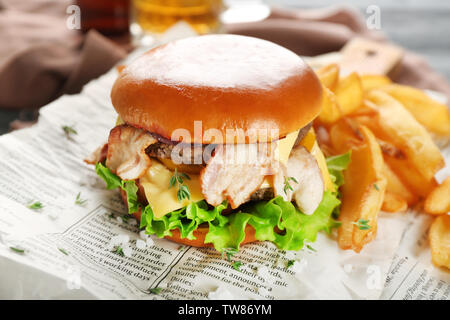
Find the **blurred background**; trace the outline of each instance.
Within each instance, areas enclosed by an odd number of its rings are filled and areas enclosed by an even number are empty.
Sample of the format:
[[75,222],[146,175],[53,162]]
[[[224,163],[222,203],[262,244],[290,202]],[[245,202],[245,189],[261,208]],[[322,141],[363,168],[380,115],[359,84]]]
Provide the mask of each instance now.
[[73,94],[79,92],[84,84],[106,72],[134,49],[144,46],[152,46],[173,38],[210,33],[233,33],[256,36],[276,42],[302,55],[310,56],[339,50],[347,41],[356,36],[366,37],[378,41],[390,41],[409,51],[420,55],[445,79],[450,79],[450,1],[436,0],[403,0],[399,1],[377,0],[340,1],[318,0],[312,1],[298,0],[77,0],[0,0],[0,112],[0,134],[30,125],[36,120],[39,108],[64,94]]

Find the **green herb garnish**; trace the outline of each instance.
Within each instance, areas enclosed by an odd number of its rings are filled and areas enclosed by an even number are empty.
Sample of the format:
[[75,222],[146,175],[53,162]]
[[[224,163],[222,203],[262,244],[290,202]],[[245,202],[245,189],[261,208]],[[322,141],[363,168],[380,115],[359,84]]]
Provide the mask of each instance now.
[[21,253],[21,254],[25,253],[25,250],[23,249],[14,247],[10,247],[11,250],[17,253]]
[[119,255],[123,257],[124,255],[124,254],[123,250],[121,246],[117,246],[116,250],[114,252]]
[[66,252],[68,251],[66,251],[62,248],[58,248],[59,251],[65,255],[69,256],[67,255],[70,255]]
[[76,136],[78,134],[76,130],[73,127],[65,125],[63,126],[62,127],[62,128],[67,137],[70,137],[71,134],[75,134]]
[[231,261],[231,257],[238,253],[238,249],[232,248],[224,248],[222,252],[222,257],[223,259],[226,254],[226,256],[228,261]]
[[292,181],[296,183],[297,185],[298,183],[298,181],[293,177],[285,177],[284,184],[284,192],[287,196],[288,189],[289,190],[293,191],[293,189],[289,182],[290,181]]
[[183,184],[184,183],[184,179],[189,180],[190,180],[190,177],[186,174],[181,172],[180,174],[177,170],[178,169],[175,169],[174,174],[171,178],[169,184],[169,188],[175,186],[175,183],[178,182],[179,184]]
[[376,183],[373,185],[376,190],[379,191],[380,191],[380,190],[377,184]]
[[238,261],[234,261],[236,262],[233,262],[232,266],[235,270],[240,271],[241,271],[240,268],[243,264],[241,263],[243,262]]
[[159,295],[160,294],[162,289],[158,287],[154,287],[156,288],[150,288],[149,291],[151,294],[154,294]]
[[122,221],[127,224],[128,224],[128,223],[130,216],[131,215],[125,215],[121,216]]
[[370,220],[360,219],[356,222],[352,222],[352,224],[356,225],[360,230],[367,230],[371,228],[372,227],[368,224]]
[[76,197],[75,202],[76,206],[77,205],[83,206],[87,201],[87,199],[82,199],[81,196],[81,192],[79,192]]
[[181,185],[177,193],[177,198],[180,203],[183,199],[187,199],[190,200],[190,192],[188,186],[184,185]]
[[292,267],[295,263],[295,260],[289,260],[287,263],[287,268],[288,268]]
[[45,206],[39,201],[30,201],[32,202],[28,203],[27,207],[30,209],[35,210],[39,210],[43,208]]
[[310,251],[317,252],[317,250],[312,247],[313,246],[307,245],[306,246]]
[[173,187],[174,187],[177,183],[179,187],[177,193],[177,198],[180,202],[185,199],[191,200],[190,199],[191,195],[190,194],[189,188],[184,183],[184,179],[189,180],[190,180],[190,178],[187,174],[183,173],[179,173],[176,168],[174,172],[174,173],[169,182],[169,189]]

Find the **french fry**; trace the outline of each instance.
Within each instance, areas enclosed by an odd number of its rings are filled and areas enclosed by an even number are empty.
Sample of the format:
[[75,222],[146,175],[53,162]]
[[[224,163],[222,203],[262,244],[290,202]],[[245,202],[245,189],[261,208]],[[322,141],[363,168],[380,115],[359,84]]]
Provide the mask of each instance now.
[[435,101],[422,91],[418,89],[407,86],[396,84],[392,84],[378,88],[387,93],[402,103],[407,110],[423,125],[430,131],[439,135],[450,136],[450,115],[448,107]]
[[410,191],[411,190],[415,195],[425,198],[437,185],[437,183],[434,177],[430,179],[426,179],[422,173],[420,172],[404,159],[399,159],[389,156],[384,155],[384,160],[393,170]]
[[387,76],[381,75],[361,75],[361,79],[363,90],[366,92],[370,90],[374,89],[391,84],[392,82]]
[[441,267],[445,267],[450,269],[450,216],[446,214],[436,217],[431,226],[429,236],[431,251],[432,260],[435,265]]
[[430,135],[422,125],[396,100],[384,92],[376,90],[372,90],[367,95],[367,99],[375,105],[378,112],[378,116],[372,118],[366,117],[355,117],[357,121],[369,127],[378,138],[391,144],[396,148],[402,152],[396,155],[385,155],[385,159],[391,167],[399,176],[404,183],[415,193],[421,196],[426,196],[436,184],[434,180],[434,174],[444,166],[444,161],[439,149],[433,141]]
[[381,208],[383,211],[390,212],[403,212],[407,210],[408,206],[408,204],[406,200],[400,196],[396,194],[389,192],[386,191],[384,196],[383,203]]
[[338,230],[338,244],[341,249],[352,249],[356,252],[359,252],[365,244],[371,241],[376,235],[378,214],[382,205],[386,186],[386,180],[383,174],[383,159],[381,150],[374,136],[367,127],[361,126],[360,131],[363,138],[363,142],[360,146],[353,148],[351,162],[348,168],[344,173],[345,182],[342,188],[342,203],[339,220],[342,224]]
[[354,117],[358,117],[362,116],[370,118],[375,116],[379,113],[378,112],[375,106],[371,102],[367,100],[363,100],[363,101],[360,107],[351,114],[346,116],[351,118]]
[[330,124],[337,121],[342,115],[342,113],[337,102],[336,97],[333,92],[328,89],[327,87],[323,86],[322,95],[322,108],[318,118],[319,122],[325,125]]
[[334,90],[339,80],[339,66],[336,64],[331,64],[326,66],[325,66],[317,70],[316,73],[320,80],[323,85],[330,90]]
[[394,194],[400,197],[406,201],[407,205],[411,205],[417,203],[417,196],[413,194],[401,180],[396,173],[392,169],[385,161],[384,166],[384,174],[387,180],[387,184],[386,193]]
[[443,183],[436,187],[428,196],[424,204],[424,209],[427,213],[435,215],[444,214],[450,212],[450,177],[447,177],[443,182]]
[[362,144],[362,140],[359,136],[357,131],[352,127],[346,119],[341,119],[330,127],[329,135],[331,146],[335,154],[340,154],[345,153],[351,149],[356,147]]
[[352,113],[356,111],[361,105],[363,101],[363,89],[361,81],[359,75],[355,73],[351,73],[351,74],[344,78],[339,80],[339,81],[334,92],[336,93],[337,101],[344,116]]

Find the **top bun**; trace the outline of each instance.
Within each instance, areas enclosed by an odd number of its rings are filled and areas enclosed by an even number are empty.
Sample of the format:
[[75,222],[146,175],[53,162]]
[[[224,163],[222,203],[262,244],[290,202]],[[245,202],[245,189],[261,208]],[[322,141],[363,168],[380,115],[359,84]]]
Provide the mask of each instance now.
[[[215,129],[225,137],[227,129],[256,130],[278,130],[278,136],[274,137],[266,134],[258,134],[257,142],[265,142],[277,139],[305,126],[320,113],[322,88],[318,78],[309,66],[296,54],[280,46],[265,40],[235,35],[207,35],[175,41],[152,49],[134,61],[122,70],[112,89],[111,95],[112,103],[123,121],[133,126],[141,128],[170,139],[174,129],[186,129],[191,136],[181,139],[187,143],[218,143],[213,136],[203,138],[203,133],[209,129]],[[194,136],[194,121],[201,121],[201,127],[197,126]],[[221,143],[243,143],[225,141]]]

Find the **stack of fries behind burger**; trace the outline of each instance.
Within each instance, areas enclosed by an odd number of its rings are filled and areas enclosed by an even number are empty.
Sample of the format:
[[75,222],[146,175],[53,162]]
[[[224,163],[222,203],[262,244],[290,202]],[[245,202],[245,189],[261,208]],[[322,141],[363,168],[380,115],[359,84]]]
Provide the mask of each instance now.
[[[373,240],[376,234],[377,218],[380,209],[387,212],[404,212],[410,207],[421,208],[428,214],[435,216],[429,234],[432,258],[435,265],[450,268],[450,176],[439,185],[434,176],[445,165],[443,157],[434,140],[448,141],[450,134],[450,119],[448,107],[434,100],[424,92],[415,88],[393,83],[388,77],[381,75],[361,75],[354,73],[340,77],[339,65],[331,64],[316,70],[323,86],[323,104],[321,114],[313,125],[322,150],[331,155],[340,154],[351,150],[351,162],[344,174],[345,183],[342,188],[342,205],[339,219],[342,224],[338,231],[338,244],[343,249],[352,249],[358,253],[365,244]],[[364,227],[359,226],[355,221],[362,222]]]

